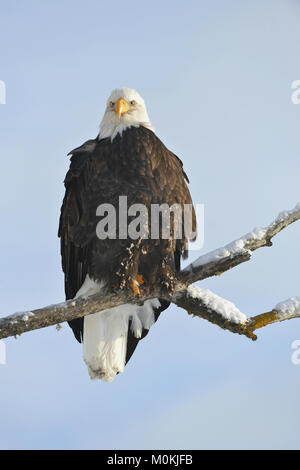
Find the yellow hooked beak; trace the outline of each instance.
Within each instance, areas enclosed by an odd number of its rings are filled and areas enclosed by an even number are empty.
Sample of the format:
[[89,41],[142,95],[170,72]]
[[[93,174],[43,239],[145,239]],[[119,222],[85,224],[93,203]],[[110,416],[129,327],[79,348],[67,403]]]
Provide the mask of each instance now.
[[120,98],[116,103],[115,107],[115,111],[118,116],[119,120],[121,116],[121,115],[125,113],[130,110],[130,108],[127,103],[123,98]]

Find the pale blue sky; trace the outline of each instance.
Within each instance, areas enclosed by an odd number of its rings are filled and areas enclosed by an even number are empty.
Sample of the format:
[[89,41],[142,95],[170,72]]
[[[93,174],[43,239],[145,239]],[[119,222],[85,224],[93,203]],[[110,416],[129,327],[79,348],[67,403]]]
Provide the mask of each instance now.
[[[199,1],[115,1],[111,7],[108,2],[92,0],[32,1],[0,0],[0,79],[5,81],[7,89],[6,105],[0,105],[0,138],[1,172],[0,201],[2,228],[0,235],[1,264],[0,275],[1,286],[0,311],[4,315],[61,301],[64,297],[57,231],[59,212],[64,190],[62,182],[68,167],[67,153],[85,140],[96,135],[106,99],[112,88],[123,86],[135,87],[145,99],[150,117],[160,138],[183,160],[194,201],[205,204],[205,244],[201,253],[192,252],[190,259],[233,240],[258,225],[268,224],[280,210],[292,208],[299,199],[299,140],[300,106],[291,104],[291,82],[300,78],[300,4],[297,0]],[[66,324],[58,334],[54,327],[24,334],[20,339],[6,339],[7,365],[0,365],[1,401],[0,448],[67,448],[71,449],[106,448],[299,448],[299,419],[300,366],[291,364],[291,343],[300,337],[300,325],[296,320],[268,327],[260,332],[256,343],[224,331],[202,320],[192,319],[183,311],[172,306],[161,318],[138,348],[123,374],[110,384],[90,381],[80,350]],[[294,224],[276,238],[273,247],[256,252],[251,261],[219,277],[199,284],[231,300],[247,315],[263,312],[290,296],[299,295],[299,224]]]

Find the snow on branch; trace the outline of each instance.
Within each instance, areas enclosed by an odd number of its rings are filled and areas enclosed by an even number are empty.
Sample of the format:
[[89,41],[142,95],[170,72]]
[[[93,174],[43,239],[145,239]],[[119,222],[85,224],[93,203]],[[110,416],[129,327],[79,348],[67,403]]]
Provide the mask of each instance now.
[[256,227],[250,232],[238,239],[221,248],[214,250],[209,253],[199,257],[199,258],[184,269],[181,274],[181,279],[183,283],[189,284],[213,276],[220,274],[246,261],[250,260],[252,252],[259,248],[266,246],[272,246],[271,239],[282,230],[294,222],[300,219],[300,203],[299,201],[293,210],[281,212],[273,222],[268,227]]
[[300,297],[292,297],[282,302],[278,303],[272,311],[261,314],[251,318],[248,321],[248,325],[250,330],[254,331],[258,329],[268,325],[272,323],[279,322],[296,318],[300,318]]
[[[131,291],[109,292],[102,290],[99,294],[95,294],[87,297],[83,296],[60,303],[51,305],[31,311],[19,312],[9,316],[0,319],[0,339],[6,338],[12,336],[20,335],[25,332],[57,324],[87,315],[99,312],[99,311],[118,306],[125,303],[131,302],[133,303],[137,301]],[[149,300],[149,296],[139,298],[139,301]]]
[[300,297],[294,297],[276,305],[272,311],[248,318],[242,313],[230,302],[205,289],[189,285],[195,282],[211,276],[218,275],[250,259],[253,251],[261,247],[272,245],[271,239],[283,229],[300,218],[300,202],[293,210],[281,212],[275,220],[268,226],[264,228],[257,228],[235,241],[225,246],[200,257],[181,272],[178,278],[174,296],[168,299],[159,289],[151,295],[135,297],[130,290],[124,290],[117,292],[102,291],[92,296],[84,297],[30,311],[18,313],[0,319],[0,339],[18,335],[24,332],[53,325],[91,314],[126,303],[141,303],[150,298],[163,298],[170,301],[194,315],[205,319],[212,323],[232,332],[247,336],[253,340],[257,339],[253,331],[275,322],[300,317]]
[[231,302],[220,297],[206,289],[202,289],[196,286],[190,286],[189,288],[176,294],[173,301],[179,306],[187,310],[193,316],[205,319],[212,323],[217,325],[223,329],[245,336],[255,341],[257,337],[254,333],[254,331],[270,324],[296,318],[300,318],[300,297],[293,297],[277,304],[273,310],[248,318],[244,313],[240,312],[236,306]]

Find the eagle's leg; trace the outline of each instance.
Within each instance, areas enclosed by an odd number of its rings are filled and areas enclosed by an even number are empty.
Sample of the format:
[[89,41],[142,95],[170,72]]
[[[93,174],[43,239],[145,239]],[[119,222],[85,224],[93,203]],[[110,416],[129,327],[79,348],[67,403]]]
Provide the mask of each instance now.
[[139,269],[139,260],[141,253],[141,245],[144,239],[138,239],[133,242],[132,240],[126,241],[123,248],[122,258],[119,258],[118,265],[114,271],[114,282],[112,283],[113,287],[117,286],[122,289],[129,287],[135,296],[141,295],[140,286],[145,283],[145,281]]

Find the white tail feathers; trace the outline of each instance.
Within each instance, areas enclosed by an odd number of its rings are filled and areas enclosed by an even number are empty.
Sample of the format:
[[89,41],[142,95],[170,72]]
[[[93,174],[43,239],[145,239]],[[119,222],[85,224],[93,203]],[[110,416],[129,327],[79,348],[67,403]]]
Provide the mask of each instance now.
[[93,380],[99,378],[106,381],[112,381],[117,373],[123,372],[125,364],[127,345],[128,319],[127,315],[123,313],[119,306],[114,309],[107,310],[91,315],[85,316],[84,321],[83,356],[88,368],[90,376]]
[[[131,319],[131,329],[136,338],[140,338],[142,333],[143,328],[149,329],[155,320],[153,308],[159,308],[160,304],[159,299],[152,299],[145,301],[143,306],[139,306],[132,304],[126,304],[90,315],[84,316],[83,356],[88,368],[91,379],[101,379],[105,381],[112,381],[117,373],[123,372],[125,366],[127,347],[128,323]],[[83,295],[91,295],[99,291],[103,288],[103,284],[93,281],[87,276],[81,288],[77,293],[76,297]]]

